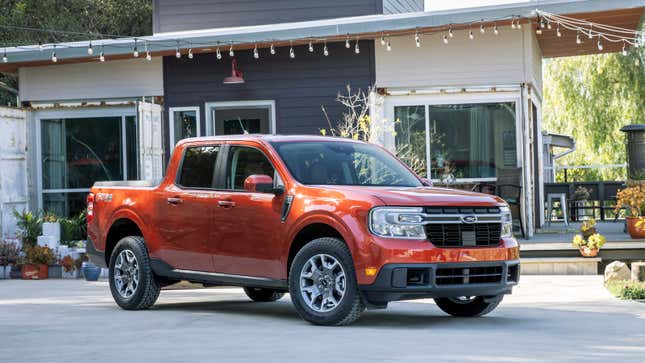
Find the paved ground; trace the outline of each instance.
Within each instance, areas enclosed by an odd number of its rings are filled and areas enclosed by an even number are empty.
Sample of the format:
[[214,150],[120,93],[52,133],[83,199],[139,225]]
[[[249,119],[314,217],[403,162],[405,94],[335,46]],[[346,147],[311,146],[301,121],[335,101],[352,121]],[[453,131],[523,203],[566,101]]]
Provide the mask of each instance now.
[[507,297],[500,307],[487,317],[475,319],[459,319],[446,316],[429,300],[393,303],[388,310],[368,311],[354,326],[337,328],[312,326],[300,320],[287,297],[276,303],[251,303],[240,289],[215,289],[164,291],[154,310],[131,312],[118,309],[112,301],[106,282],[91,283],[73,280],[22,281],[18,280],[0,280],[0,362],[166,362],[296,361],[301,362],[409,362],[413,361],[496,362],[579,362],[583,361],[642,362],[645,355],[645,303],[618,301],[605,291],[598,276],[525,276],[515,294]]

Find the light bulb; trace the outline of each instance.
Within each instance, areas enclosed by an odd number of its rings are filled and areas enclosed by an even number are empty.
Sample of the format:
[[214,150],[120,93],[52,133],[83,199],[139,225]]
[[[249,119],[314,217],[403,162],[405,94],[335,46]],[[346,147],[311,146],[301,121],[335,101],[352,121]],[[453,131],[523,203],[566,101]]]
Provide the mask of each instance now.
[[627,56],[628,54],[626,47],[626,43],[624,42],[621,53],[622,53],[623,56]]
[[193,59],[194,57],[192,52],[192,48],[189,48],[188,53],[187,55],[189,59]]
[[518,16],[517,23],[517,29],[522,29],[522,25],[521,24],[520,19]]
[[92,44],[90,41],[87,51],[88,55],[93,55],[93,49]]
[[600,37],[599,39],[597,45],[598,50],[601,51],[604,49],[604,48],[600,40]]
[[558,26],[556,32],[557,37],[562,37],[562,33],[560,29],[560,25],[558,23]]
[[258,50],[257,45],[256,45],[253,50],[253,56],[255,59],[259,59],[259,54]]
[[385,38],[383,34],[382,33],[380,40],[380,42],[381,46],[385,46],[386,44]]
[[175,54],[176,58],[179,58],[177,59],[181,58],[181,53],[179,49],[180,48],[176,48],[176,52]]
[[3,62],[6,63],[8,62],[8,58],[6,53],[6,49],[5,47],[2,59]]
[[149,51],[146,51],[146,59],[147,61],[151,61],[152,60],[152,56],[150,55]]
[[593,38],[593,35],[592,30],[590,27],[588,34],[588,38],[591,39]]
[[454,34],[452,26],[450,26],[448,33],[449,37],[452,38],[454,37]]
[[311,53],[312,52],[314,52],[314,48],[312,42],[313,41],[309,41],[308,47],[308,51]]
[[58,61],[56,54],[56,53],[54,50],[51,55],[51,61],[55,63]]
[[497,25],[494,25],[494,27],[493,31],[495,35],[499,35],[499,31]]
[[539,35],[543,34],[542,28],[538,27],[536,30],[536,34]]
[[323,52],[324,56],[328,56],[329,54],[326,42],[325,43],[323,48]]
[[552,25],[550,21],[547,21],[547,29],[551,30],[552,29]]
[[512,29],[516,29],[517,27],[515,21],[515,17],[513,17],[512,20],[511,25]]
[[480,27],[480,33],[484,34],[485,33],[485,29],[484,24],[481,24]]
[[347,37],[345,42],[345,46],[348,50],[349,49],[351,45],[350,44],[349,37]]
[[469,38],[470,40],[474,40],[475,36],[474,38],[474,34],[472,30],[470,30],[469,33]]
[[444,44],[448,44],[449,42],[448,37],[445,35],[443,35],[443,42]]
[[223,59],[222,58],[221,52],[219,46],[216,50],[216,58],[219,60]]
[[420,48],[421,46],[421,40],[419,36],[417,36],[419,35],[415,36],[415,44],[417,48]]
[[234,53],[233,46],[232,43],[229,49],[229,55],[230,57],[234,57]]
[[137,39],[135,38],[134,40],[133,55],[134,58],[138,58],[139,57],[139,53],[137,45]]
[[360,52],[359,43],[358,38],[355,43],[355,47],[354,48],[355,54],[359,54]]
[[100,62],[105,62],[105,57],[103,52],[101,50],[99,57]]
[[392,50],[391,43],[390,39],[388,38],[386,46],[386,50],[389,51],[391,51]]
[[295,53],[292,43],[290,46],[289,54],[291,59],[295,58]]
[[577,44],[581,44],[582,42],[580,35],[581,34],[577,34],[576,37],[576,42]]
[[274,44],[271,44],[270,49],[270,53],[271,55],[275,55],[276,53],[275,49]]
[[42,43],[40,41],[38,44],[39,51],[43,51],[43,47],[44,48]]

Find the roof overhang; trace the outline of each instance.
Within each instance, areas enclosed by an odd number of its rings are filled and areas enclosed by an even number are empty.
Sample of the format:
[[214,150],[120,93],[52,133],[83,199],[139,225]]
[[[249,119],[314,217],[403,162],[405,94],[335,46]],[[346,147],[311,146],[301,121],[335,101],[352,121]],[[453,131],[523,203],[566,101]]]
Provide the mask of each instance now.
[[[386,33],[391,36],[412,34],[417,31],[425,33],[442,30],[450,25],[456,30],[485,19],[487,24],[509,22],[514,17],[520,17],[524,24],[537,17],[537,10],[550,13],[564,15],[635,30],[645,8],[645,0],[546,0],[537,2],[509,4],[443,11],[384,15],[375,15],[278,24],[164,33],[143,37],[100,40],[92,40],[94,55],[87,54],[88,41],[53,44],[23,46],[5,49],[10,62],[0,64],[0,72],[12,72],[20,67],[46,65],[52,64],[51,53],[55,50],[59,64],[96,61],[101,50],[108,60],[132,58],[132,51],[136,43],[140,52],[144,54],[146,42],[152,56],[173,55],[178,45],[181,49],[191,48],[193,53],[212,52],[219,46],[227,49],[232,43],[236,50],[261,47],[305,44],[311,40],[316,42],[345,40],[348,36],[352,39],[375,39]],[[600,53],[591,43],[571,47],[571,34],[558,38],[548,32],[538,37],[545,57]],[[606,46],[603,52],[617,51],[623,45]]]

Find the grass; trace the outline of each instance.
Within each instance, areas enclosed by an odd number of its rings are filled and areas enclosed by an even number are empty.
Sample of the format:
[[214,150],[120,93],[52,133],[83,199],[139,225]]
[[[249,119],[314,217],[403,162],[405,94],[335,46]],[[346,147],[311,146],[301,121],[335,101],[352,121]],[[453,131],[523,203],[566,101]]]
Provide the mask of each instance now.
[[612,281],[605,284],[605,287],[615,296],[621,299],[628,300],[645,299],[645,282],[625,281]]

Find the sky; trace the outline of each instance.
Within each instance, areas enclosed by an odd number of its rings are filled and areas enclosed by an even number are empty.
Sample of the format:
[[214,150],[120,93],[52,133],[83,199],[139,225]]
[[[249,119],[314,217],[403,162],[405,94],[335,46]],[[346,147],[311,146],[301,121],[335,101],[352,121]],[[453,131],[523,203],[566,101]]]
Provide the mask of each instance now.
[[433,11],[450,9],[472,7],[503,4],[512,3],[529,2],[532,0],[425,0],[425,11]]

